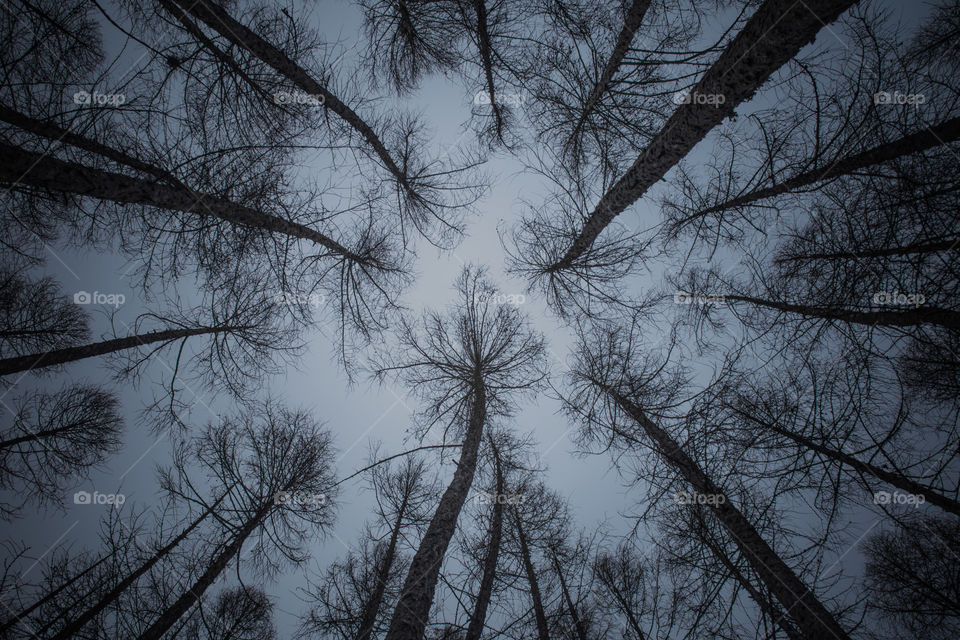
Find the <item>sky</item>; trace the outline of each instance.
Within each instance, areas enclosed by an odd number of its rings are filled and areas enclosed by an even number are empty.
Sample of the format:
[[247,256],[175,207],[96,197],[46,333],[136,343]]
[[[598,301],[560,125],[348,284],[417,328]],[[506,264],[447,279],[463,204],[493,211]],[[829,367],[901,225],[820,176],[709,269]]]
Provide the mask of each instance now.
[[[295,367],[269,380],[265,392],[289,405],[309,409],[335,433],[337,477],[346,477],[367,463],[370,443],[381,442],[381,451],[395,453],[418,445],[410,438],[411,414],[418,405],[402,386],[392,382],[380,386],[362,377],[353,387],[346,382],[332,349],[333,326],[318,326],[306,334],[307,349]],[[400,302],[415,311],[455,305],[452,283],[463,265],[485,264],[503,293],[526,295],[521,309],[548,339],[550,370],[559,377],[565,369],[572,334],[547,311],[544,302],[525,290],[525,283],[504,273],[505,257],[497,231],[520,219],[525,203],[545,193],[545,185],[515,159],[502,152],[491,157],[483,170],[493,178],[492,187],[468,222],[466,235],[455,251],[441,252],[422,242],[415,268],[417,277]],[[576,456],[571,429],[556,400],[546,395],[525,404],[512,420],[513,429],[536,440],[547,484],[569,500],[580,526],[593,526],[604,521],[612,532],[624,532],[633,524],[622,516],[639,498],[636,490],[628,491],[610,468],[609,458]],[[160,494],[155,469],[169,460],[170,437],[151,432],[141,413],[152,393],[151,384],[111,384],[119,395],[126,426],[122,451],[110,459],[106,467],[72,489],[125,494],[124,510],[153,505]],[[114,253],[94,253],[86,247],[49,246],[47,260],[40,272],[54,276],[69,295],[82,291],[124,295],[126,300],[114,317],[121,334],[146,307],[138,297],[131,264]],[[67,495],[65,510],[30,511],[13,523],[0,523],[0,537],[27,539],[38,562],[59,545],[95,549],[100,520],[110,505],[74,505]],[[472,144],[474,133],[466,127],[474,92],[457,80],[432,75],[407,99],[385,98],[386,104],[419,111],[432,128],[434,151],[455,153],[459,146]],[[344,554],[354,542],[371,512],[371,494],[361,490],[361,477],[343,487],[338,520],[327,537],[312,544],[309,568],[324,567]],[[363,43],[359,11],[351,2],[308,3],[313,22],[327,39],[338,41],[347,51],[343,64],[350,66]],[[305,584],[302,570],[295,569],[264,585],[276,604],[275,621],[281,638],[290,636],[304,607],[296,591]],[[71,380],[104,381],[110,373],[97,361],[82,361],[53,376],[25,378],[14,390],[0,390],[7,404],[24,389],[39,385],[51,390]],[[212,420],[230,410],[229,401],[201,389],[190,389],[185,397],[193,397],[196,420]],[[635,205],[623,219],[628,226],[658,217],[652,198]],[[887,5],[914,21],[924,10],[919,3],[889,1]],[[109,308],[92,305],[94,336],[107,331]],[[116,50],[122,37],[107,24],[103,31],[108,50]],[[171,362],[158,362],[150,370],[154,378],[168,373]],[[630,283],[641,290],[659,286],[654,280]],[[443,468],[444,485],[453,467],[449,455]],[[26,578],[41,570],[40,563],[25,567]],[[436,434],[430,435],[427,443],[436,442]]]

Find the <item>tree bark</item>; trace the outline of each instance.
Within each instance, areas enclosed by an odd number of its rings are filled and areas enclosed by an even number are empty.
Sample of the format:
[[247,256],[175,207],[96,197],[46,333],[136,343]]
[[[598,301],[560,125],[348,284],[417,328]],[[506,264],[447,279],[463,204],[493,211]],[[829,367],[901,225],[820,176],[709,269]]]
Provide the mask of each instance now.
[[477,20],[477,33],[478,45],[491,105],[495,120],[495,126],[498,139],[503,142],[503,131],[504,125],[502,111],[496,97],[493,73],[492,48],[488,30],[486,5],[484,0],[474,0],[473,4]]
[[218,333],[234,330],[241,327],[226,326],[222,327],[206,327],[167,329],[66,348],[40,353],[0,359],[0,376],[73,362],[83,359],[107,354],[158,342],[171,341],[199,335]]
[[613,49],[598,79],[587,98],[571,134],[571,140],[576,142],[579,138],[581,130],[587,120],[612,82],[614,76],[619,69],[630,48],[634,36],[639,28],[650,5],[650,0],[633,0],[631,7],[627,11],[623,25]]
[[457,467],[411,563],[406,580],[391,621],[386,640],[419,640],[423,637],[443,559],[456,528],[456,523],[472,484],[486,416],[486,392],[484,383],[478,374],[473,386],[473,394],[470,416]]
[[550,640],[550,637],[538,581],[532,561],[531,554],[518,509],[514,507],[513,511],[517,533],[520,542],[522,559],[530,588],[538,634],[538,640]]
[[832,163],[826,168],[809,170],[770,187],[758,189],[704,209],[682,220],[679,225],[684,225],[691,221],[705,216],[773,197],[832,178],[845,175],[901,157],[922,152],[935,147],[960,139],[960,116],[930,127],[924,130],[841,159]]
[[206,509],[179,534],[166,545],[160,549],[148,560],[118,583],[115,587],[59,632],[52,640],[67,640],[76,634],[91,620],[103,611],[126,590],[178,545],[212,513],[222,501],[226,495],[226,493]]
[[960,516],[960,502],[950,498],[938,492],[927,486],[910,479],[900,474],[889,471],[875,465],[860,460],[851,455],[816,442],[809,438],[766,421],[762,421],[741,410],[735,410],[737,414],[742,416],[758,425],[790,439],[801,448],[806,448],[859,472],[870,475],[884,482],[911,494],[924,496],[925,501],[953,514]]
[[0,182],[26,185],[42,189],[96,198],[107,201],[145,205],[220,219],[236,226],[258,229],[306,240],[324,246],[332,252],[352,261],[362,262],[362,258],[332,239],[306,226],[218,197],[207,195],[185,187],[155,182],[92,168],[24,150],[14,146],[0,143]]
[[198,602],[206,591],[217,579],[233,557],[237,555],[246,539],[251,534],[259,527],[273,506],[272,502],[262,505],[236,534],[232,542],[228,545],[218,554],[200,577],[171,606],[167,608],[153,624],[139,636],[137,640],[158,640],[193,606]]
[[176,0],[180,7],[236,46],[247,51],[268,65],[307,94],[323,96],[325,107],[336,114],[361,135],[388,170],[410,195],[414,196],[406,174],[397,164],[372,128],[355,112],[315,79],[311,74],[292,60],[281,50],[236,20],[225,9],[205,0]]
[[[767,588],[777,599],[787,614],[794,618],[798,627],[806,638],[848,640],[849,636],[815,595],[767,543],[749,520],[729,501],[720,504],[712,503],[708,506],[735,542],[740,552]],[[648,418],[641,408],[613,389],[603,384],[604,389],[615,401],[643,430],[656,445],[656,450],[663,460],[699,493],[707,495],[723,495],[722,491],[669,434]]]
[[568,268],[587,251],[601,232],[619,214],[641,197],[700,142],[715,126],[734,113],[735,108],[753,96],[756,91],[774,72],[798,53],[802,47],[813,41],[820,29],[833,21],[857,0],[819,0],[804,2],[789,0],[765,0],[712,66],[691,90],[691,95],[723,95],[723,105],[701,104],[692,101],[679,107],[623,176],[602,197],[563,257],[547,270],[554,271]]
[[485,624],[486,613],[491,599],[502,535],[502,523],[505,506],[499,497],[504,494],[504,480],[499,453],[494,441],[490,437],[490,442],[494,456],[496,472],[496,487],[490,523],[487,534],[488,542],[481,581],[470,622],[464,640],[480,640]]
[[877,325],[903,327],[933,324],[956,330],[960,328],[960,312],[936,307],[919,307],[902,311],[877,311],[867,312],[780,302],[748,296],[732,295],[724,295],[724,299],[748,303],[758,306],[806,316],[872,326]]
[[392,530],[385,556],[376,574],[376,584],[373,593],[363,609],[357,640],[370,640],[375,626],[377,615],[382,605],[383,598],[396,553],[396,549],[402,527],[403,520],[408,503],[409,496],[405,494]]

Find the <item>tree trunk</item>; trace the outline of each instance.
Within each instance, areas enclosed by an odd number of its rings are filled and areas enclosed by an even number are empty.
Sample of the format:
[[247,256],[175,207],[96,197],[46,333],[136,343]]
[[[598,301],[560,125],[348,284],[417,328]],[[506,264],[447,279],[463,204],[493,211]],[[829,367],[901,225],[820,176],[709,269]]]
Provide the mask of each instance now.
[[158,342],[171,341],[199,335],[218,333],[237,329],[241,327],[224,326],[226,327],[204,327],[161,330],[72,347],[47,352],[0,359],[0,376],[73,362],[83,359],[107,354]]
[[902,311],[875,311],[867,312],[780,302],[748,296],[732,295],[724,295],[724,299],[752,304],[758,306],[806,316],[872,326],[876,325],[902,327],[932,324],[955,330],[960,329],[960,312],[936,307],[919,307]]
[[406,580],[391,621],[386,640],[421,640],[424,633],[443,559],[450,541],[455,531],[459,514],[467,498],[473,479],[486,416],[486,393],[483,381],[478,377],[474,383],[474,393],[469,420],[457,467],[411,563]]
[[491,437],[490,442],[494,456],[496,471],[496,487],[490,523],[487,535],[488,542],[481,581],[470,622],[464,640],[479,640],[485,625],[486,613],[491,599],[502,535],[502,524],[505,505],[500,499],[504,492],[504,479],[502,471],[500,457],[495,443]]
[[237,533],[232,542],[223,549],[213,560],[204,572],[191,587],[186,590],[171,606],[167,608],[153,624],[139,636],[137,640],[158,640],[193,606],[200,600],[205,592],[216,580],[226,567],[232,558],[238,554],[246,538],[259,527],[273,506],[272,502],[263,505],[244,525]]
[[247,51],[268,65],[307,94],[323,97],[324,107],[335,113],[361,135],[388,170],[410,195],[414,196],[405,173],[395,162],[381,140],[369,125],[355,112],[282,51],[236,20],[221,7],[206,0],[176,0],[180,7],[236,46]]
[[650,0],[633,0],[631,7],[627,11],[622,29],[601,74],[586,100],[571,135],[571,140],[575,143],[579,140],[580,132],[586,121],[594,110],[619,69],[630,48],[634,36],[639,28],[650,5]]
[[558,576],[564,598],[574,624],[577,634],[578,640],[588,640],[586,630],[581,619],[576,610],[576,606],[572,599],[569,589],[563,574],[563,569],[555,553],[551,553],[555,570]]
[[820,253],[810,253],[802,255],[790,256],[776,259],[779,262],[794,262],[823,259],[848,259],[853,260],[863,258],[873,258],[893,256],[907,256],[956,250],[960,251],[960,238],[948,238],[935,241],[913,243],[908,245],[870,249],[855,249],[847,251]]
[[[614,598],[625,616],[630,627],[637,636],[638,640],[646,640],[646,636],[642,629],[630,603],[618,587],[613,573],[609,573],[606,580],[601,575],[601,581],[614,596]],[[600,570],[606,573],[605,569]]]
[[820,0],[801,2],[790,0],[765,0],[742,29],[691,91],[691,95],[724,96],[724,104],[700,104],[692,100],[678,108],[621,179],[604,194],[563,257],[548,269],[554,271],[568,268],[588,250],[602,230],[630,205],[641,197],[700,142],[714,127],[733,114],[736,107],[750,98],[769,76],[795,56],[805,45],[813,41],[820,29],[833,21],[857,0]]
[[818,443],[807,437],[778,426],[773,423],[759,420],[744,411],[735,410],[737,414],[746,418],[754,423],[790,439],[800,447],[808,449],[851,468],[861,473],[867,474],[911,494],[924,496],[925,501],[953,514],[960,516],[960,502],[950,498],[924,485],[899,474],[860,460],[849,454],[839,451]]
[[[710,503],[710,508],[737,545],[738,549],[767,588],[777,599],[787,614],[794,618],[798,627],[807,638],[848,640],[848,636],[829,611],[766,542],[745,516],[730,501],[726,500],[722,504]],[[712,480],[669,434],[648,418],[642,410],[616,391],[604,385],[604,389],[616,402],[643,430],[656,445],[656,449],[661,458],[672,467],[699,493],[707,495],[723,495],[721,490]]]
[[362,262],[362,258],[330,238],[308,227],[222,198],[206,195],[185,187],[155,182],[92,168],[24,150],[18,147],[0,143],[0,182],[26,185],[42,189],[96,198],[107,201],[145,205],[220,219],[236,226],[257,229],[307,240],[325,247],[335,254],[353,261]]
[[109,592],[58,633],[52,640],[67,640],[76,634],[91,620],[103,611],[141,577],[178,545],[212,513],[222,501],[227,494],[225,493],[195,519],[178,535],[166,545],[160,549],[148,560],[122,580]]
[[518,509],[514,506],[513,511],[517,533],[521,547],[521,553],[526,574],[530,588],[538,634],[538,640],[550,640],[549,630],[548,628],[537,576],[532,561],[531,554]]
[[477,20],[477,42],[490,100],[490,104],[494,114],[497,137],[500,142],[504,141],[503,134],[504,122],[501,108],[497,101],[494,82],[492,56],[492,47],[488,31],[487,12],[484,0],[474,0],[473,4]]
[[396,549],[403,522],[409,496],[405,494],[398,512],[397,518],[391,533],[386,554],[377,572],[375,588],[363,610],[357,640],[370,640],[375,626],[377,615],[382,604],[383,598],[396,553]]
[[830,163],[828,167],[810,170],[772,186],[758,189],[704,209],[682,220],[679,224],[684,225],[691,221],[705,216],[773,197],[828,179],[845,175],[904,156],[919,153],[956,140],[960,137],[960,116],[927,128],[921,131]]

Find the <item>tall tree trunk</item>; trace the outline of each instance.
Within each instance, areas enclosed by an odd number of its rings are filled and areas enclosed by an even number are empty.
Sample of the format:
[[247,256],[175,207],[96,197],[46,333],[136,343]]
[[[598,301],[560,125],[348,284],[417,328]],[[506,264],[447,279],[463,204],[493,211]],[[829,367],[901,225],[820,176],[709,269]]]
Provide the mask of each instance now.
[[599,77],[586,100],[571,134],[571,140],[574,144],[578,142],[582,128],[589,117],[610,85],[628,52],[634,36],[641,25],[644,17],[651,3],[650,0],[633,0],[631,7],[627,11],[622,28],[612,51]]
[[498,140],[502,143],[504,142],[504,124],[502,110],[497,101],[493,74],[492,47],[488,30],[487,15],[485,0],[474,0],[473,5],[477,21],[477,42],[485,77],[486,84],[495,120],[495,126]]
[[225,327],[206,327],[167,329],[113,339],[40,353],[0,359],[0,376],[73,362],[87,358],[99,356],[158,342],[172,341],[199,335],[220,333],[244,327],[224,326]]
[[160,180],[182,188],[186,188],[177,177],[165,170],[145,162],[121,150],[116,149],[97,141],[79,135],[50,122],[36,119],[4,106],[0,104],[0,119],[31,133],[58,142],[62,142],[70,145],[102,156],[120,164],[153,176]]
[[461,450],[461,455],[452,479],[442,497],[435,513],[412,561],[403,588],[392,617],[386,640],[422,640],[444,556],[455,531],[459,514],[466,500],[475,474],[476,464],[486,418],[486,389],[478,372],[474,383],[471,409],[465,437]]
[[496,484],[494,500],[487,536],[488,541],[482,576],[472,615],[464,640],[479,640],[485,625],[486,613],[491,599],[502,537],[502,524],[505,505],[500,499],[504,492],[504,480],[499,453],[493,438],[489,438],[494,457],[496,473]]
[[362,258],[332,239],[306,226],[218,197],[206,195],[185,187],[165,184],[105,171],[35,153],[0,142],[0,182],[26,185],[42,189],[96,198],[107,201],[145,205],[220,219],[236,226],[258,229],[302,239],[324,246],[333,253],[353,261],[362,262]]
[[765,0],[716,61],[693,88],[690,95],[723,95],[723,105],[701,104],[693,100],[679,107],[623,176],[602,197],[563,257],[548,269],[554,271],[568,268],[588,250],[602,230],[619,214],[641,197],[700,142],[715,126],[734,113],[735,108],[751,97],[770,75],[795,56],[803,46],[813,41],[820,29],[833,21],[857,0],[815,0],[804,2],[792,0]]
[[782,302],[749,296],[733,295],[724,295],[724,300],[731,301],[744,302],[758,306],[806,316],[872,326],[876,325],[902,327],[932,324],[955,330],[960,329],[960,312],[936,307],[920,307],[899,311],[875,311],[867,312],[825,307],[820,307]]
[[268,65],[307,94],[323,96],[325,107],[337,115],[360,134],[388,170],[409,195],[415,196],[406,174],[397,164],[372,128],[355,112],[305,70],[292,60],[281,50],[236,20],[221,7],[206,0],[176,0],[180,7],[236,46],[247,51]]
[[901,157],[922,152],[953,141],[960,139],[960,116],[927,128],[921,131],[830,163],[828,167],[809,170],[772,186],[755,190],[703,209],[681,221],[678,225],[684,225],[696,219],[732,208],[746,205],[782,194],[829,179],[850,174],[863,169]]
[[150,627],[139,636],[137,640],[158,640],[193,606],[200,600],[206,591],[217,579],[234,556],[238,555],[241,548],[246,539],[260,526],[274,505],[270,502],[261,506],[235,535],[233,539],[213,560],[204,572],[173,604],[168,607]]
[[737,414],[764,428],[775,432],[793,441],[798,446],[815,452],[861,473],[869,475],[911,494],[924,496],[925,501],[953,514],[960,516],[960,503],[934,490],[930,487],[910,479],[902,475],[860,460],[851,455],[816,442],[810,438],[779,426],[774,423],[760,420],[742,410],[734,409]]
[[[630,627],[636,635],[638,640],[646,640],[646,635],[643,631],[630,603],[616,583],[616,579],[611,572],[605,580],[602,576],[601,581],[604,585],[613,595],[620,609],[626,617]],[[605,568],[600,570],[606,572]]]
[[588,640],[585,627],[576,609],[563,573],[563,569],[555,552],[551,552],[552,560],[559,579],[563,596],[570,613],[579,640]]
[[804,636],[790,623],[780,608],[756,587],[731,560],[725,550],[719,547],[716,542],[709,538],[709,534],[705,533],[700,539],[710,550],[713,554],[730,572],[733,577],[747,592],[764,614],[782,629],[790,640],[804,640]]
[[52,640],[67,640],[73,637],[90,621],[103,611],[132,585],[144,575],[158,562],[190,535],[219,505],[227,494],[227,492],[208,507],[179,534],[131,573],[122,580],[111,590],[59,632]]
[[853,260],[863,258],[872,258],[894,256],[907,256],[931,253],[945,252],[953,250],[960,251],[960,238],[948,238],[934,241],[918,242],[901,246],[865,249],[853,249],[846,251],[815,253],[809,253],[802,255],[789,256],[777,259],[778,262],[795,262],[824,259],[848,259]]
[[533,563],[527,538],[522,523],[518,508],[514,507],[513,512],[517,533],[521,548],[521,554],[530,589],[538,634],[538,640],[550,640],[550,636],[538,581]]
[[409,496],[405,494],[398,511],[397,518],[392,529],[385,557],[377,571],[374,591],[365,605],[362,613],[357,640],[370,640],[375,626],[377,615],[382,605],[383,598],[393,564]]
[[[787,614],[795,620],[798,627],[807,638],[848,640],[848,636],[830,612],[766,542],[752,524],[728,499],[719,504],[710,504],[710,508],[737,545],[738,549],[767,588],[777,599]],[[610,387],[601,386],[643,430],[654,443],[659,456],[699,493],[707,495],[723,495],[722,491],[669,434],[648,418],[641,408]]]

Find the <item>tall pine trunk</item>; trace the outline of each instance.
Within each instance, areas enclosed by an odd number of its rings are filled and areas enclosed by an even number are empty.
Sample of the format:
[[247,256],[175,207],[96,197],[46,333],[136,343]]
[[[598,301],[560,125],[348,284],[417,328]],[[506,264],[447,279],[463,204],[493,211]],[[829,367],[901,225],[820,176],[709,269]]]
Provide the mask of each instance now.
[[560,582],[562,594],[574,624],[578,640],[588,640],[585,626],[576,610],[576,606],[572,598],[565,578],[563,574],[563,568],[555,552],[551,552],[552,560]]
[[271,501],[261,506],[235,535],[233,539],[220,553],[216,555],[203,573],[173,604],[168,607],[150,627],[139,636],[137,640],[158,640],[173,627],[182,616],[201,599],[204,594],[214,583],[233,558],[238,555],[244,542],[262,523],[274,505]]
[[490,442],[494,457],[496,473],[496,485],[493,506],[487,536],[488,541],[481,580],[472,615],[464,640],[479,640],[484,629],[487,610],[491,599],[502,537],[502,524],[505,505],[501,498],[504,494],[504,480],[499,453],[494,441],[490,437]]
[[923,496],[925,501],[953,514],[960,516],[960,502],[944,495],[927,486],[902,475],[863,461],[851,455],[816,442],[810,438],[778,426],[774,423],[760,420],[739,409],[737,413],[762,427],[788,438],[801,448],[815,452],[863,474],[867,474],[908,493]]
[[473,385],[473,396],[466,433],[461,449],[461,455],[452,479],[442,497],[434,515],[411,563],[406,580],[391,621],[386,640],[422,640],[444,556],[455,531],[459,514],[466,501],[475,473],[478,454],[486,418],[486,392],[484,384],[478,373]]
[[270,43],[236,20],[223,8],[206,0],[176,0],[182,10],[190,14],[231,43],[258,58],[307,94],[322,97],[324,106],[342,119],[361,136],[396,180],[411,196],[415,196],[404,171],[400,168],[374,130],[354,111],[304,69],[286,55],[281,49]]
[[488,29],[486,4],[484,0],[474,0],[473,5],[477,21],[477,34],[478,46],[491,106],[494,115],[497,137],[501,144],[504,140],[504,125],[502,107],[498,104],[493,74],[492,47]]
[[74,194],[124,204],[139,204],[219,219],[239,227],[251,228],[307,240],[325,247],[335,254],[350,260],[361,262],[362,258],[332,239],[306,226],[219,197],[207,195],[185,187],[152,181],[97,169],[24,150],[18,147],[0,143],[0,182],[25,185],[52,191]]
[[866,168],[905,156],[922,152],[953,141],[960,138],[960,116],[927,128],[921,131],[830,163],[828,167],[806,171],[773,186],[755,190],[703,209],[681,221],[681,226],[702,217],[776,196],[825,180],[854,173]]
[[[830,612],[767,543],[749,520],[727,499],[720,504],[711,503],[710,508],[737,545],[738,549],[767,588],[777,599],[787,614],[795,620],[797,626],[807,638],[848,640],[848,636]],[[642,429],[653,442],[660,457],[701,495],[723,495],[720,488],[669,434],[648,418],[642,409],[611,388],[602,386],[615,401]]]
[[392,529],[386,553],[381,564],[378,568],[375,578],[376,582],[373,593],[365,604],[361,617],[359,628],[359,633],[356,640],[370,640],[375,626],[377,615],[382,605],[384,595],[396,554],[396,549],[403,524],[403,520],[408,503],[408,495],[404,495],[396,520]]
[[855,0],[813,0],[802,2],[791,0],[765,0],[716,61],[691,90],[691,95],[724,96],[723,105],[700,103],[692,100],[678,108],[622,177],[604,194],[563,257],[548,269],[554,271],[568,268],[589,249],[604,228],[629,206],[641,197],[684,157],[716,126],[734,113],[736,107],[753,96],[756,91],[773,73],[797,54],[802,47],[813,41],[819,31],[857,1]]
[[226,493],[206,509],[179,534],[135,570],[129,574],[111,590],[60,631],[52,640],[67,640],[73,637],[91,620],[104,611],[132,585],[192,533],[217,507],[227,494]]
[[104,355],[153,343],[177,340],[199,335],[220,333],[244,327],[224,326],[225,327],[206,327],[167,329],[113,339],[40,353],[0,359],[0,376],[68,363],[92,357]]
[[516,529],[521,548],[521,554],[524,568],[530,589],[538,635],[538,640],[550,640],[549,632],[538,579],[533,564],[528,541],[522,523],[518,508],[514,507],[513,511]]

